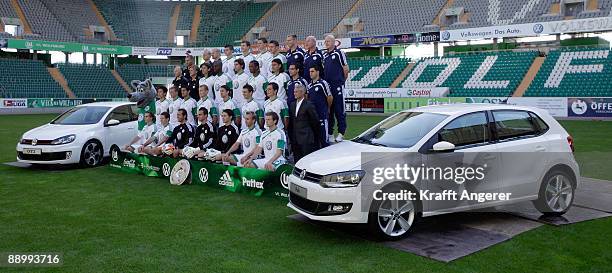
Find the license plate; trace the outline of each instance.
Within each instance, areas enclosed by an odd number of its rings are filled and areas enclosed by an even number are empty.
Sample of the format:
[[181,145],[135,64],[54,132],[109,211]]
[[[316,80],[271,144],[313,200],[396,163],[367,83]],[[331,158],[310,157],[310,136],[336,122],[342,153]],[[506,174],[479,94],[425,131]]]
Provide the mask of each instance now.
[[307,189],[303,187],[293,183],[291,183],[290,186],[290,191],[295,194],[301,197],[306,198],[307,198]]
[[41,155],[41,149],[24,148],[23,151],[24,154],[33,155]]

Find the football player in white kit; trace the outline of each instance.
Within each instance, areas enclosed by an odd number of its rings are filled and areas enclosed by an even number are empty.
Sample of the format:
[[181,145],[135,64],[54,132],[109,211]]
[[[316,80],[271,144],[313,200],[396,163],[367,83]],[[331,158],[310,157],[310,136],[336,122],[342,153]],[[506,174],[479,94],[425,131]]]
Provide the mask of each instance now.
[[172,128],[169,122],[170,117],[168,112],[162,112],[159,119],[161,126],[157,127],[157,131],[154,136],[145,142],[143,152],[150,155],[157,156],[162,154],[162,149],[163,145],[172,134]]
[[[277,126],[281,130],[286,128],[288,120],[288,108],[285,101],[281,100],[277,97],[278,89],[278,85],[272,82],[268,84],[267,91],[267,95],[269,98],[264,104],[264,113],[275,112],[279,116],[279,120]],[[264,125],[264,129],[268,129],[267,121]]]
[[171,97],[169,100],[169,107],[168,112],[170,116],[170,124],[173,128],[178,125],[177,114],[178,111],[183,101],[178,95],[178,91],[177,87],[173,86],[169,88],[169,92]]
[[230,87],[229,87],[225,85],[220,87],[220,92],[221,100],[218,104],[218,109],[220,113],[227,109],[231,110],[233,112],[234,122],[235,125],[240,125],[241,121],[241,114],[240,110],[238,106],[229,95],[230,93],[229,94]]
[[[217,160],[222,160],[225,162],[239,166],[244,166],[244,164],[250,157],[254,148],[256,147],[257,143],[257,138],[260,137],[262,132],[256,122],[257,115],[253,112],[249,111],[244,115],[245,124],[247,128],[241,131],[239,136],[237,140],[230,148],[227,152],[218,156]],[[232,154],[240,148],[242,148],[243,154]]]
[[256,58],[259,64],[261,69],[261,73],[264,78],[268,78],[267,77],[270,72],[270,68],[269,65],[272,59],[272,55],[268,50],[268,40],[265,38],[261,37],[257,40],[258,50],[259,48],[259,53]]
[[[245,103],[240,108],[241,112],[241,116],[244,117],[246,113],[251,112],[255,113],[256,117],[255,118],[255,126],[262,128],[263,124],[263,111],[259,104],[253,99],[253,95],[254,91],[253,87],[247,84],[242,88],[242,93],[245,99]],[[241,130],[245,130],[249,126],[243,121],[241,125]]]
[[[274,112],[269,112],[265,114],[265,122],[269,129],[263,132],[257,141],[257,145],[249,156],[244,165],[248,167],[261,169],[271,171],[275,171],[280,166],[287,163],[287,161],[283,156],[286,146],[286,138],[285,133],[276,126],[276,124],[279,120],[279,116]],[[257,159],[257,157],[263,150],[264,158]]]
[[124,146],[124,150],[131,152],[135,152],[142,153],[146,142],[155,135],[156,131],[156,127],[153,121],[154,118],[152,112],[145,112],[144,116],[144,120],[146,124],[131,141],[130,143]]
[[181,93],[183,97],[183,101],[180,106],[180,109],[185,109],[187,112],[187,123],[194,127],[195,128],[197,124],[196,123],[195,116],[197,115],[196,100],[190,97],[190,92],[187,87],[182,87],[181,89]]
[[[242,51],[242,56],[236,57],[244,60],[245,66],[249,67],[248,66],[250,62],[256,59],[256,57],[251,52],[251,43],[248,41],[243,41],[240,43],[241,53]],[[251,76],[251,72],[247,69],[245,67],[244,72],[249,76]]]
[[160,118],[161,120],[161,114],[165,112],[168,112],[170,103],[167,99],[167,95],[168,89],[164,86],[160,86],[157,88],[157,92],[156,109],[156,115],[155,119],[156,125],[157,128],[161,128],[162,123],[161,125]]
[[254,91],[253,98],[262,108],[265,101],[265,94],[268,83],[267,79],[261,74],[260,65],[259,61],[253,61],[248,64],[251,75],[248,80],[247,84],[253,87]]
[[208,96],[209,92],[208,86],[205,84],[199,86],[199,93],[200,99],[196,104],[196,109],[199,109],[198,110],[203,107],[207,109],[208,113],[207,118],[208,116],[208,122],[212,123],[213,124],[217,124],[218,122],[218,110],[215,102]]
[[242,92],[243,87],[248,83],[249,77],[248,75],[244,73],[245,64],[243,59],[238,59],[234,61],[234,67],[235,75],[232,82],[233,92],[232,97],[235,102],[239,105],[243,105],[245,101]]
[[268,82],[270,83],[274,82],[279,86],[277,94],[278,99],[282,100],[286,102],[287,100],[287,93],[286,89],[287,85],[290,80],[290,78],[288,74],[284,72],[283,63],[278,59],[274,59],[271,63],[271,73],[268,77]]

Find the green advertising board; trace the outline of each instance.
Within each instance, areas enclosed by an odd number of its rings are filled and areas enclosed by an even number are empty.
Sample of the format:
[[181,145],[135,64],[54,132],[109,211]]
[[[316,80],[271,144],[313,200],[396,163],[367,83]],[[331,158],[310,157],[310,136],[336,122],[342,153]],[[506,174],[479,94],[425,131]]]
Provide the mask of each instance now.
[[450,97],[432,98],[426,97],[428,98],[384,98],[384,113],[396,113],[401,111],[418,107],[423,106],[445,104],[462,103],[466,103],[466,98],[462,97]]
[[9,39],[8,42],[8,48],[25,49],[37,50],[52,51],[75,52],[95,53],[106,54],[132,54],[132,48],[128,46],[101,45],[93,44],[86,44],[62,42],[43,41],[33,40]]
[[[293,166],[289,165],[283,165],[273,172],[264,170],[240,167],[215,163],[209,161],[189,160],[191,171],[191,184],[206,186],[222,189],[233,192],[245,193],[256,196],[268,196],[284,198],[288,198],[288,176],[293,172]],[[176,159],[168,157],[160,157],[123,152],[114,146],[111,150],[111,161],[109,165],[112,168],[121,170],[130,173],[141,174],[152,177],[157,177],[169,179],[173,166],[181,159]]]

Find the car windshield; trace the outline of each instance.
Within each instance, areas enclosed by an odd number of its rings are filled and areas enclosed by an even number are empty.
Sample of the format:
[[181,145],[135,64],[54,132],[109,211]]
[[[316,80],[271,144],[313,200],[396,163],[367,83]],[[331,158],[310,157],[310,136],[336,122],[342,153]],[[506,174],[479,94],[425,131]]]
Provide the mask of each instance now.
[[100,121],[106,113],[111,107],[99,106],[82,106],[80,107],[75,107],[64,113],[51,122],[51,124],[68,125],[79,125],[94,124]]
[[398,148],[408,148],[413,146],[437,125],[449,116],[446,115],[433,113],[411,112],[402,112],[388,118],[383,121],[379,124],[371,128],[353,140],[355,142],[378,146]]

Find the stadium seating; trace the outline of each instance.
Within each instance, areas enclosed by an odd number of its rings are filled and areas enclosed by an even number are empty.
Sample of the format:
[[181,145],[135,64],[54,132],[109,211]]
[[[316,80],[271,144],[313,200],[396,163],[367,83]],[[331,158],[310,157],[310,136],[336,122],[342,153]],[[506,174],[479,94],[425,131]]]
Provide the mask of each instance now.
[[176,3],[171,2],[123,0],[125,1],[105,0],[94,0],[109,25],[111,25],[118,39],[122,40],[118,44],[137,46],[161,46],[168,45],[168,32],[170,23],[171,13]]
[[173,66],[159,65],[152,65],[130,64],[126,64],[116,68],[117,71],[121,76],[127,83],[131,82],[133,80],[143,80],[148,78],[159,77],[167,77],[171,78],[173,75]]
[[12,38],[12,35],[10,33],[4,32],[0,32],[0,38]]
[[58,67],[66,79],[70,87],[77,97],[86,98],[110,98],[125,97],[125,91],[105,66],[78,64],[58,64]]
[[[359,33],[351,34],[350,36],[358,36],[382,34],[408,33],[425,31],[423,27],[431,24],[438,12],[445,4],[447,0],[435,0],[427,1],[422,4],[416,4],[412,1],[398,0],[364,0],[351,17],[360,19],[364,24],[364,31]],[[410,21],[405,19],[410,17]]]
[[37,60],[13,59],[0,59],[0,97],[5,98],[65,98],[66,94],[58,83],[54,81],[48,72],[43,61]]
[[[298,35],[298,39],[303,39],[307,35],[317,35],[320,39],[323,34],[331,32],[335,26],[339,23],[356,1],[357,0],[337,0],[333,1],[323,0],[302,0],[300,1],[281,1],[270,16],[261,21],[261,26],[266,28],[269,33],[269,39],[283,41],[287,35],[292,33]],[[403,23],[408,21],[404,19]]]
[[[19,0],[19,3],[25,14],[31,26],[34,33],[40,35],[40,38],[56,41],[74,41],[77,39],[65,28],[65,23],[61,21],[47,8],[47,4],[40,0]],[[68,18],[63,18],[63,21],[69,21]]]
[[455,0],[450,8],[463,8],[466,13],[469,13],[469,20],[465,23],[460,22],[447,26],[451,29],[478,27],[497,25],[517,24],[542,21],[563,20],[562,16],[557,14],[551,15],[549,12],[551,4],[559,1],[553,0],[536,0],[514,1],[492,0],[483,1],[461,0]]
[[11,4],[11,0],[0,0],[0,17],[18,18],[18,17]]
[[201,22],[198,30],[197,45],[207,45],[210,40],[215,36],[229,23],[234,16],[234,12],[238,10],[238,2],[230,1],[232,2],[205,2],[201,11]]
[[[194,15],[195,4],[191,3],[183,3],[185,2],[181,3],[181,8],[178,19],[176,29],[179,30],[191,30],[193,21]],[[176,5],[175,8],[177,7]]]
[[500,52],[496,53],[488,53],[451,57],[423,59],[417,63],[402,84],[403,88],[420,89],[427,89],[437,87],[447,87],[451,90],[449,96],[507,96],[513,93],[520,83],[536,56],[536,52]]
[[227,44],[231,44],[241,39],[243,35],[247,33],[250,29],[257,21],[260,18],[273,6],[273,3],[245,3],[241,9],[239,14],[235,14],[229,23],[221,28],[220,32],[212,38],[208,44],[212,46],[221,46]]
[[68,31],[81,42],[92,42],[91,37],[86,37],[84,30],[88,28],[91,24],[97,26],[101,25],[97,19],[96,14],[91,5],[86,1],[62,0],[44,0],[43,2],[50,12],[54,14],[56,18],[61,18],[60,22],[65,26]]
[[612,96],[612,56],[608,48],[602,49],[571,49],[550,51],[548,56],[524,96],[566,96],[570,97],[574,96],[579,97],[583,96],[608,97]]
[[393,81],[397,78],[402,71],[408,65],[409,59],[403,58],[378,58],[376,59],[350,59],[349,62],[352,69],[349,74],[346,84],[346,88],[385,88],[390,86]]

